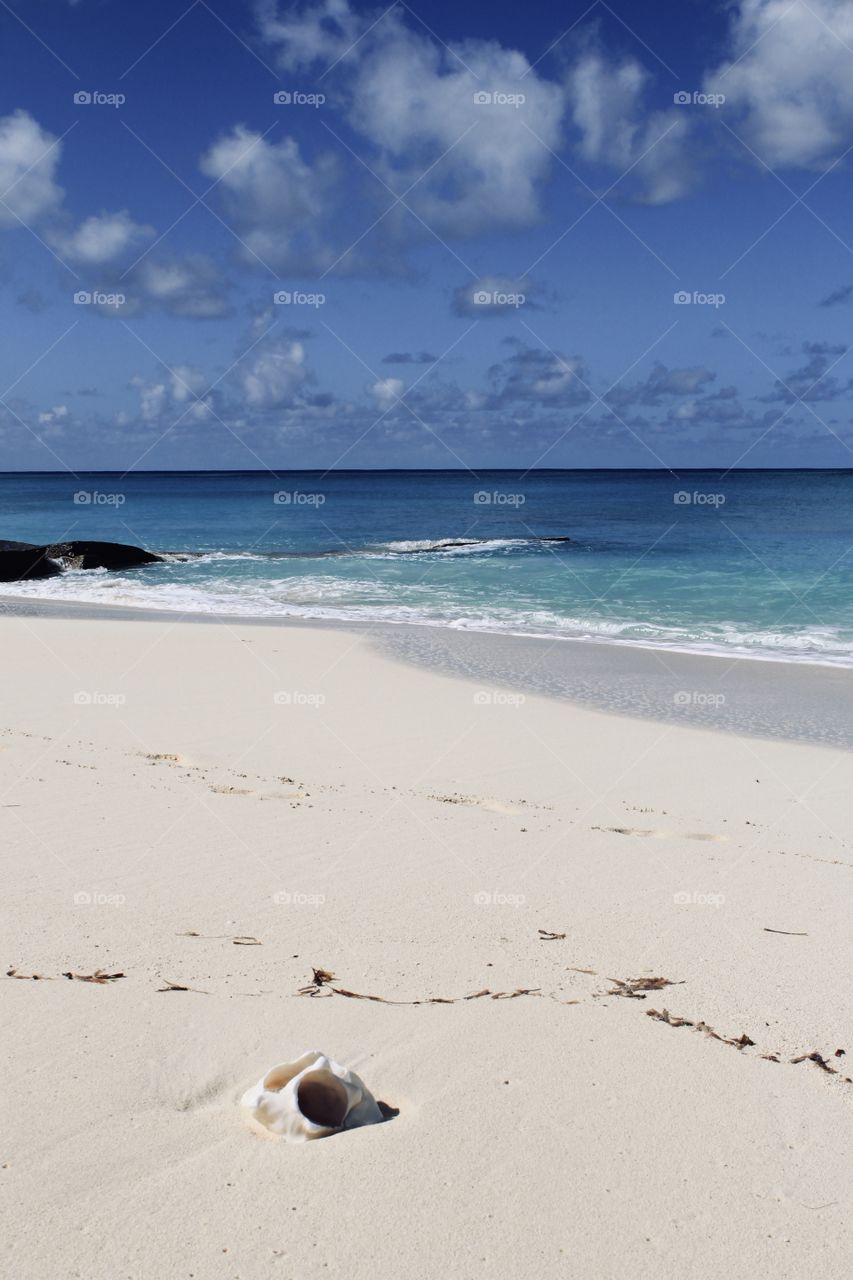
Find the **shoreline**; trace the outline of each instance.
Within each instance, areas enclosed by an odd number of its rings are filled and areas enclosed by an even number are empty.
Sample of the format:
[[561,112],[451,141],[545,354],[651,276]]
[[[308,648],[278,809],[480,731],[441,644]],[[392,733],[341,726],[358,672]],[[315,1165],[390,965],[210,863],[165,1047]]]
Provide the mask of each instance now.
[[403,663],[595,709],[601,712],[671,724],[680,724],[755,737],[853,749],[853,679],[845,666],[736,654],[724,656],[633,643],[459,629],[430,623],[290,617],[248,617],[159,610],[142,607],[0,596],[0,617],[201,626],[244,627],[298,631],[328,631],[370,636],[377,651]]
[[786,652],[754,651],[719,646],[715,648],[650,640],[627,639],[618,637],[576,635],[457,625],[427,618],[419,621],[382,616],[377,617],[331,616],[310,613],[250,614],[160,608],[147,604],[115,604],[99,601],[61,599],[39,596],[26,597],[5,595],[0,590],[0,612],[36,616],[49,612],[57,616],[118,619],[127,616],[160,620],[175,618],[192,622],[213,621],[223,623],[258,625],[291,625],[430,629],[477,636],[492,636],[557,644],[563,643],[625,649],[712,659],[779,664],[786,667],[815,667],[843,671],[853,671],[853,657],[827,659],[812,654],[801,656]]

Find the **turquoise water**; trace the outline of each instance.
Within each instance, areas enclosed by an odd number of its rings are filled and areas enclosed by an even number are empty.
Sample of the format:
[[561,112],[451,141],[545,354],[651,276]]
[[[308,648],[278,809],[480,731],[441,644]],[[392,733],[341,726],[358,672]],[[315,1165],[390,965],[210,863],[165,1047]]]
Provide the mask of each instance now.
[[237,473],[33,474],[0,475],[0,537],[40,542],[71,538],[100,538],[139,543],[155,551],[194,555],[126,573],[70,573],[57,580],[2,586],[3,595],[241,616],[380,620],[853,666],[853,471],[757,472],[545,471],[430,472]]

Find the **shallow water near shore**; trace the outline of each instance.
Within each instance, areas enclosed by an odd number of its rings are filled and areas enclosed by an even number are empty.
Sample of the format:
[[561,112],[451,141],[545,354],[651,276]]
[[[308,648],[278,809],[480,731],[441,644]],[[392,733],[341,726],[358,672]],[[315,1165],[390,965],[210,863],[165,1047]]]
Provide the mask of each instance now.
[[222,616],[423,624],[460,631],[583,640],[677,652],[748,656],[793,663],[853,667],[853,593],[849,590],[853,529],[853,471],[759,472],[453,472],[429,472],[37,474],[0,476],[0,535],[37,542],[75,536],[133,542],[169,555],[165,563],[123,573],[73,572],[53,580],[4,586],[4,593],[23,601],[48,600]]

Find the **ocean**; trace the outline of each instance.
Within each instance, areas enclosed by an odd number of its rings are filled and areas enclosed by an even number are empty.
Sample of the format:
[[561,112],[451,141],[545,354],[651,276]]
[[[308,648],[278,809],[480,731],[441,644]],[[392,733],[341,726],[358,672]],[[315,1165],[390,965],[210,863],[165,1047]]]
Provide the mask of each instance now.
[[70,572],[58,579],[0,586],[3,596],[239,617],[325,619],[386,622],[840,666],[853,667],[853,471],[533,471],[501,471],[172,472],[3,474],[0,478],[0,537],[43,543],[78,537],[132,542],[171,557],[162,564],[120,573]]

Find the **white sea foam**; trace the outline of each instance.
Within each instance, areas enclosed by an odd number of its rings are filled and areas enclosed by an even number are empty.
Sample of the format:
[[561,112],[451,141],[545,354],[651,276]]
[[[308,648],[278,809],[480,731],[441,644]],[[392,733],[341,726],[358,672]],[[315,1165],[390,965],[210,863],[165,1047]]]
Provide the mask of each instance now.
[[39,600],[239,618],[266,618],[374,622],[443,627],[458,630],[635,646],[685,652],[853,668],[853,641],[834,628],[817,626],[795,630],[747,630],[730,623],[690,627],[653,623],[627,618],[562,615],[547,609],[492,605],[484,607],[460,600],[429,582],[409,584],[403,589],[410,603],[401,603],[399,584],[367,578],[348,579],[329,574],[298,575],[288,578],[208,579],[203,583],[155,581],[149,576],[76,571],[55,579],[3,585],[3,596],[12,601]]

